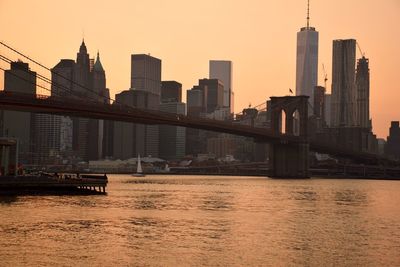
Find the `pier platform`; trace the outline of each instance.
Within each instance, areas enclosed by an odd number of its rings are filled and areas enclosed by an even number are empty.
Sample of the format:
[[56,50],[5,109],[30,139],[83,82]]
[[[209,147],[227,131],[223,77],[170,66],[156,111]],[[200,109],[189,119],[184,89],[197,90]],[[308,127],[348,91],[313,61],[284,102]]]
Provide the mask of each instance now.
[[62,174],[49,174],[47,175],[35,175],[13,176],[0,176],[0,192],[15,193],[47,193],[80,194],[105,194],[108,181],[107,175],[96,175]]

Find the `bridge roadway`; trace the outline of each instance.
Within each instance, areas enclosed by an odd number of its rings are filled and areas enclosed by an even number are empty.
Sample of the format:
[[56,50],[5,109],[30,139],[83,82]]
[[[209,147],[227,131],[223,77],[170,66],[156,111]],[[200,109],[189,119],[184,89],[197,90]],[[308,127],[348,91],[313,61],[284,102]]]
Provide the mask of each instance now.
[[[265,128],[259,128],[240,124],[233,122],[223,121],[162,112],[154,110],[140,109],[116,103],[108,104],[75,98],[26,94],[22,93],[0,91],[0,109],[53,114],[65,116],[79,117],[145,124],[162,124],[186,127],[219,132],[254,138],[258,142],[275,142],[288,145],[296,144],[302,141],[296,136],[280,135],[275,135]],[[375,154],[355,152],[351,150],[339,149],[335,146],[330,146],[321,142],[311,142],[309,146],[311,150],[322,153],[364,161],[370,163],[386,163],[398,165],[398,163],[385,158],[380,157]]]

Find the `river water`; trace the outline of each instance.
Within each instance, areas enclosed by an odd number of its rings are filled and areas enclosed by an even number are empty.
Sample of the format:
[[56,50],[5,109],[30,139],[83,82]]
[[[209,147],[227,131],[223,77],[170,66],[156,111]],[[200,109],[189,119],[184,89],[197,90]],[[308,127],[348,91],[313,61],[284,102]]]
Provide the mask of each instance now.
[[299,266],[400,266],[400,181],[347,180],[325,179],[295,180],[277,180],[257,177],[193,176],[151,176],[136,178],[125,175],[109,175],[108,195],[82,196],[0,196],[0,266]]

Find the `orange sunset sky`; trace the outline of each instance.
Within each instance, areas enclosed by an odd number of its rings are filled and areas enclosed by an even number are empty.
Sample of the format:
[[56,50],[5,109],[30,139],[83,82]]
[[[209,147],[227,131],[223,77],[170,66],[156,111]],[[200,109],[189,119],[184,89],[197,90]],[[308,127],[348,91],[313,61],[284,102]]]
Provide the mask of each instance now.
[[[183,84],[184,100],[186,99],[186,90],[197,84],[199,78],[208,77],[208,60],[213,59],[233,60],[233,89],[235,93],[235,112],[239,112],[250,103],[256,105],[265,101],[268,97],[288,94],[288,88],[295,89],[296,33],[306,22],[307,0],[281,0],[277,1],[261,0],[204,0],[200,1],[182,0],[83,1],[77,0],[62,1],[48,0],[0,0],[0,40],[16,48],[49,67],[55,66],[61,58],[75,59],[83,36],[92,58],[99,49],[102,63],[106,71],[107,85],[113,95],[130,87],[130,55],[134,53],[148,53],[162,60],[162,80],[177,80]],[[371,83],[370,105],[374,132],[380,137],[386,138],[391,120],[400,120],[400,0],[311,0],[311,24],[319,33],[319,83],[323,85],[322,63],[324,63],[328,76],[328,93],[331,87],[332,39],[355,38],[370,61]],[[0,53],[15,60],[21,58],[0,46]],[[47,73],[32,65],[33,70],[50,77]],[[3,88],[3,73],[1,73],[0,88]],[[1,67],[8,68],[7,64],[0,62]]]

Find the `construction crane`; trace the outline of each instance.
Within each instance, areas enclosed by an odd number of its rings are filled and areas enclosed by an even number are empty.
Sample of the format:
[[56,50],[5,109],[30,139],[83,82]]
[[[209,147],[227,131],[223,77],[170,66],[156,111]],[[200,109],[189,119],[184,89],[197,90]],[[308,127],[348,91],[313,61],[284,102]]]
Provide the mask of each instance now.
[[325,91],[327,88],[327,80],[328,82],[327,74],[323,63],[322,65],[324,77],[324,83]]
[[356,42],[358,48],[360,53],[363,58],[365,57],[365,53],[363,52],[362,51],[360,46],[358,42]]

